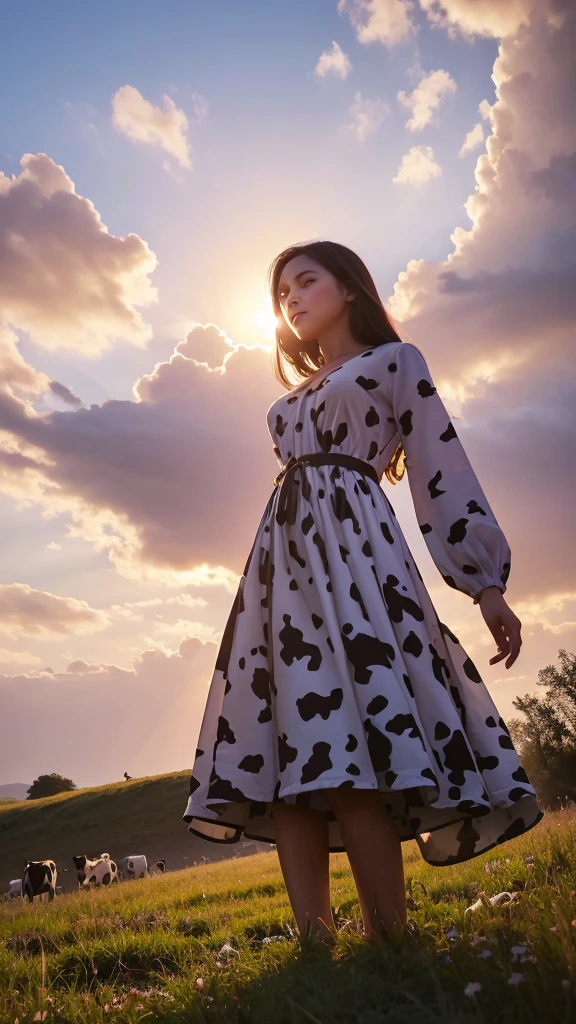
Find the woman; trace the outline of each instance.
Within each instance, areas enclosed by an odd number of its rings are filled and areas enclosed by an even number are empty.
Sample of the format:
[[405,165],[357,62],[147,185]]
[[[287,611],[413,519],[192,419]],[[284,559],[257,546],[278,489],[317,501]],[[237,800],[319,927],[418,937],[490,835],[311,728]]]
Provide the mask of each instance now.
[[[358,891],[366,939],[377,939],[407,925],[401,843],[414,837],[426,862],[439,866],[465,861],[530,829],[544,816],[504,724],[477,669],[449,628],[440,622],[380,480],[397,483],[406,469],[418,522],[432,557],[446,583],[477,602],[499,651],[489,661],[512,667],[519,653],[521,623],[503,598],[510,569],[510,551],[417,347],[398,337],[367,269],[355,253],[338,243],[319,241],[287,248],[271,265],[269,279],[277,326],[276,376],[289,390],[267,410],[267,423],[282,470],[265,509],[222,638],[198,742],[185,818],[194,834],[215,842],[234,843],[244,836],[275,843],[299,932],[332,942],[334,934],[329,885],[329,852],[346,850]],[[291,365],[303,383],[292,387],[284,366]]]

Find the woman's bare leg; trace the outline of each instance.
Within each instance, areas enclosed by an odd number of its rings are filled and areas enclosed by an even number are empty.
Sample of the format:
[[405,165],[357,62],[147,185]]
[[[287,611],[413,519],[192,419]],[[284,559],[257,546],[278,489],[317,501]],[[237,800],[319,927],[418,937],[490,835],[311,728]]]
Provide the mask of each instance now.
[[363,918],[364,936],[371,940],[385,936],[394,923],[406,926],[406,897],[401,844],[394,824],[384,805],[381,792],[374,790],[350,789],[337,788],[324,790],[338,820],[342,837],[358,892]]
[[329,942],[333,926],[330,890],[328,820],[322,812],[274,800],[272,811],[274,821],[277,851],[289,898],[301,937],[312,934]]

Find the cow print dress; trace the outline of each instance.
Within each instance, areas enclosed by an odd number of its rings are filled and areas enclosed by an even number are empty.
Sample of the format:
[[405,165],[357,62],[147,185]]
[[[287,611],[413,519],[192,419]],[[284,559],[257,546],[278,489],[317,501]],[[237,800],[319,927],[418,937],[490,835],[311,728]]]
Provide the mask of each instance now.
[[[415,839],[425,860],[434,866],[463,862],[532,828],[544,816],[506,727],[477,669],[452,631],[439,619],[383,487],[360,471],[338,465],[298,465],[293,472],[289,514],[278,514],[277,483],[265,509],[222,638],[199,735],[185,817],[191,833],[217,843],[235,843],[242,837],[275,843],[272,801],[278,800],[322,811],[328,819],[330,851],[345,851],[337,820],[323,791],[331,786],[378,790],[402,840]],[[418,523],[433,560],[447,584],[473,598],[486,586],[496,585],[505,593],[510,567],[510,550],[433,383],[424,356],[414,344],[395,340],[336,360],[275,401],[267,411],[267,423],[280,464],[309,452],[346,453],[374,465],[380,478],[401,440]],[[272,616],[272,667],[268,667],[268,614]],[[271,540],[273,544],[273,587],[268,587]]]

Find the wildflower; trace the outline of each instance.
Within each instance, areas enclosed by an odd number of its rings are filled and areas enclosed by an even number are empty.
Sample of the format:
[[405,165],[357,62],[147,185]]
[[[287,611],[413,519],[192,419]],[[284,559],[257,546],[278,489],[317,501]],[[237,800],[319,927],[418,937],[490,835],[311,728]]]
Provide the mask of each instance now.
[[469,982],[464,989],[464,994],[469,997],[473,996],[477,992],[481,991],[482,987],[481,982]]
[[42,1010],[44,1011],[37,1011],[33,1018],[33,1021],[42,1021],[46,1020],[47,1014],[47,1010]]
[[454,927],[453,927],[446,931],[446,933],[447,937],[451,938],[455,938],[459,936],[459,934],[458,930]]
[[478,954],[478,956],[482,958],[486,958],[492,956],[492,952],[489,950],[485,949]]
[[513,973],[508,980],[508,985],[512,985],[516,986],[522,981],[524,980],[524,976],[520,973]]
[[529,952],[528,947],[521,945],[517,945],[512,947],[511,948],[511,959],[513,963],[517,961],[519,957],[523,956],[525,954]]
[[197,988],[202,989],[203,989],[204,985],[204,983],[203,979],[199,977],[198,979],[197,977],[195,984]]
[[470,943],[473,947],[479,943],[484,941],[488,941],[486,936],[481,935],[475,936],[477,935],[473,935],[470,939]]

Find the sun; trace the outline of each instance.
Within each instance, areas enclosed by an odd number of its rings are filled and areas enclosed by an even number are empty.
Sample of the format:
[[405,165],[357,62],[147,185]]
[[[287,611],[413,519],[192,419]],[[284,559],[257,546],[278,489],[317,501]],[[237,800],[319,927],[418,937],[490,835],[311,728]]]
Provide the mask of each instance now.
[[258,310],[254,315],[254,322],[256,326],[261,332],[265,336],[272,341],[274,338],[274,334],[277,323],[277,319],[273,311],[269,306]]

